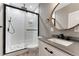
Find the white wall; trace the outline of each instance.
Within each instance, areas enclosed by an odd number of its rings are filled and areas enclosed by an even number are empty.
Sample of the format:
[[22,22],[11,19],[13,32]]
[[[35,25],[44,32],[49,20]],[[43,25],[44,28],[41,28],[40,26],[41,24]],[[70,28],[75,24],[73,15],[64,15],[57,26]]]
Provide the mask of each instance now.
[[47,17],[48,19],[50,15],[53,9],[53,8],[56,4],[55,5],[52,3],[41,3],[40,6],[40,14],[39,12],[40,16],[40,35],[47,36],[45,37],[50,37],[51,35],[51,30],[50,32],[51,29],[47,21]]
[[[3,55],[3,28],[0,28],[0,55]],[[0,4],[0,26],[3,26],[3,7],[1,3]]]

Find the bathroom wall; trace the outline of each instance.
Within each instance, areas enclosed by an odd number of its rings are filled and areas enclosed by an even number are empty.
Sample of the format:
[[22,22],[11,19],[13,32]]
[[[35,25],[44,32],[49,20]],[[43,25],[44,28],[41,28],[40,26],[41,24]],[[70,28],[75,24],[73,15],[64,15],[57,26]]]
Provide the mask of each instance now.
[[[0,55],[4,54],[3,53],[3,28],[0,28]],[[0,26],[3,26],[3,6],[1,5],[4,5],[0,3]]]
[[39,11],[40,17],[40,35],[47,37],[50,37],[52,33],[51,32],[51,28],[48,23],[47,18],[49,18],[50,15],[53,9],[53,7],[57,4],[51,3],[41,3],[40,6],[40,13]]

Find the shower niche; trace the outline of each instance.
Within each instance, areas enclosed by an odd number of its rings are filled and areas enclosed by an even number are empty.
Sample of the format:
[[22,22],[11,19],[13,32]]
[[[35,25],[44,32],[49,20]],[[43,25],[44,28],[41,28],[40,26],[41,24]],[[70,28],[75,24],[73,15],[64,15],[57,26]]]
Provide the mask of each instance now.
[[4,42],[4,51],[3,52],[4,54],[14,52],[18,50],[30,48],[37,47],[38,46],[38,42],[39,28],[39,14],[28,10],[25,10],[21,8],[19,8],[12,6],[4,4],[4,36],[5,36],[4,40],[3,44]]

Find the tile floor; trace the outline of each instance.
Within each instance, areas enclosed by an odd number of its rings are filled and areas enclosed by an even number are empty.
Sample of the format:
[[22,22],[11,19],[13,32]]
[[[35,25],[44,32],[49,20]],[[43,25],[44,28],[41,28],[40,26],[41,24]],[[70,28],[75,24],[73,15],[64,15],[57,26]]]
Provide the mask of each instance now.
[[39,56],[39,48],[38,47],[36,48],[25,49],[20,51],[19,51],[8,54],[7,54],[3,56]]

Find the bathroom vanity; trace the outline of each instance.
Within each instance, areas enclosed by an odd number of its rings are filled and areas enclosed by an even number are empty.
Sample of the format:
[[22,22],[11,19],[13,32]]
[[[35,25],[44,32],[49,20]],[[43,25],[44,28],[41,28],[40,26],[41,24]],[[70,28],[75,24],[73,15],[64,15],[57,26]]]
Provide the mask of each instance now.
[[39,47],[39,55],[42,56],[68,56],[70,55],[66,53],[50,45],[42,41],[39,41],[40,44],[39,45],[40,49]]
[[[47,39],[52,39],[50,38],[40,38],[39,41],[39,56],[78,56],[79,54],[79,50],[78,52],[79,48],[78,45],[79,47],[79,42],[73,41],[69,41],[73,43],[69,45],[63,45],[49,40]],[[61,40],[63,39],[59,39],[57,40]],[[51,38],[53,39],[55,39],[55,38]],[[66,39],[65,41],[67,41]],[[58,38],[56,38],[56,39],[57,39]],[[69,44],[69,43],[68,42],[68,44]]]

